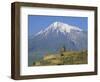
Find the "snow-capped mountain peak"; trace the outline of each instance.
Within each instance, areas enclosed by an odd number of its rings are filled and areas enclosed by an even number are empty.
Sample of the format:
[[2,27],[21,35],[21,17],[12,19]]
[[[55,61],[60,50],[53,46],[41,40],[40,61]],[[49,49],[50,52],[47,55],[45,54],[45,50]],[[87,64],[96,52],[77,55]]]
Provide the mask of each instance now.
[[54,22],[51,26],[51,28],[57,29],[63,32],[70,32],[72,30],[76,30],[81,31],[83,30],[78,27],[67,24],[60,22]]
[[70,33],[72,31],[70,30],[81,31],[83,30],[78,27],[67,24],[60,22],[57,21],[53,23],[45,29],[40,31],[41,32],[36,33],[35,36],[36,36],[43,33],[47,34],[52,31],[52,32],[55,31],[58,33],[59,32],[61,32],[65,34],[66,33]]

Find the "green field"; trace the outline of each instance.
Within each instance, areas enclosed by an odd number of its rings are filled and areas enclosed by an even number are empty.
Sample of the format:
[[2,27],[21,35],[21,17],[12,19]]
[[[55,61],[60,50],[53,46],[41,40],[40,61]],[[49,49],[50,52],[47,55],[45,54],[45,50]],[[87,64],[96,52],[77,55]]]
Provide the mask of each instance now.
[[33,62],[33,66],[42,66],[55,65],[69,65],[82,64],[87,64],[88,63],[87,60],[87,51],[76,51],[78,52],[74,51],[66,51],[61,53],[55,54],[48,54],[44,56],[41,60]]

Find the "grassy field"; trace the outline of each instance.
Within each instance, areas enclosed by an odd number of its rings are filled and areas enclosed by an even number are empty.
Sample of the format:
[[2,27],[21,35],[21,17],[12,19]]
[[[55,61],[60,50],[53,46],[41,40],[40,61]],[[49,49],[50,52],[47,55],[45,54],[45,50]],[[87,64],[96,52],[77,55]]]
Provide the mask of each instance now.
[[42,66],[55,65],[69,65],[82,64],[87,64],[88,63],[87,60],[87,51],[76,51],[78,52],[74,51],[66,51],[61,53],[55,54],[49,54],[44,56],[41,60],[33,62],[33,66]]

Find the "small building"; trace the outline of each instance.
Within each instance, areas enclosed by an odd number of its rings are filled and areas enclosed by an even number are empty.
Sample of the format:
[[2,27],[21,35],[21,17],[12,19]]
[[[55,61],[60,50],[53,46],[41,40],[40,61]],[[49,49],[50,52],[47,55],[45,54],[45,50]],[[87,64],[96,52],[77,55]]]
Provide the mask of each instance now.
[[56,58],[56,55],[45,55],[43,58],[43,60],[47,60]]

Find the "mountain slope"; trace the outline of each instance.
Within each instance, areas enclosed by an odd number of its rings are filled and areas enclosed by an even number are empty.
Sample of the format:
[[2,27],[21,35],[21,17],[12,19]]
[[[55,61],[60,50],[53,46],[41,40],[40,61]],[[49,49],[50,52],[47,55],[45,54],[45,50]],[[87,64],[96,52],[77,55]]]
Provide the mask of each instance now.
[[50,25],[50,26],[43,30],[42,30],[34,35],[30,40],[29,38],[29,50],[40,50],[44,51],[42,50],[47,50],[47,49],[51,51],[55,51],[64,45],[65,45],[66,49],[69,50],[79,50],[86,49],[87,47],[87,32],[85,32],[81,29],[77,27],[66,24],[59,22],[54,22],[54,23]]

